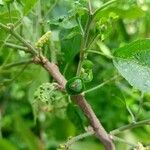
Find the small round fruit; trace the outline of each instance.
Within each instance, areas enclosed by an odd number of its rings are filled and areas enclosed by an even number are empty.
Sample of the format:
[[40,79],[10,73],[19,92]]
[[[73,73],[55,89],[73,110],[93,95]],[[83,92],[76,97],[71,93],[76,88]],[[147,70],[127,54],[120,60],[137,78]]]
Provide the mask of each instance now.
[[77,95],[83,92],[84,90],[84,84],[83,80],[79,77],[75,77],[69,80],[68,81],[66,84],[65,88],[68,94],[73,95]]
[[85,69],[92,69],[94,65],[92,61],[88,60],[84,60],[82,63],[82,67]]
[[91,82],[93,79],[93,74],[92,69],[90,70],[83,70],[81,73],[80,77],[82,78],[85,83]]

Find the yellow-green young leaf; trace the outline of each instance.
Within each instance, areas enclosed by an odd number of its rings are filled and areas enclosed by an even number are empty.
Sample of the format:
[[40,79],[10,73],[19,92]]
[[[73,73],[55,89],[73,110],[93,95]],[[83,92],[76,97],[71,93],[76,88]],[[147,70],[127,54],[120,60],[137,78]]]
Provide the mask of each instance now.
[[51,31],[46,32],[43,36],[42,34],[42,38],[41,36],[35,44],[36,47],[38,48],[42,48],[44,45],[45,44],[48,42],[51,34]]
[[150,92],[150,39],[142,39],[144,40],[140,40],[132,42],[131,43],[124,46],[115,50],[114,55],[114,59],[113,61],[115,66],[124,78],[133,86],[144,92]]

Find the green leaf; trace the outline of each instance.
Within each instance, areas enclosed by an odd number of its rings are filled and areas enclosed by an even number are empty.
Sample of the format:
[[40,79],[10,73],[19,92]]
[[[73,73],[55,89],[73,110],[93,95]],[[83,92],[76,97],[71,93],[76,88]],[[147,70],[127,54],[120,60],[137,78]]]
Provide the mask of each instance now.
[[[7,23],[11,22],[10,21],[9,12],[8,11],[4,11],[4,12],[1,13],[0,11],[0,14],[1,22],[6,24]],[[11,10],[11,18],[13,22],[16,22],[18,20],[19,16],[20,16],[18,11],[13,10],[12,12]]]
[[34,6],[36,4],[37,0],[23,0],[22,2],[24,6],[23,9],[24,16],[25,15],[27,15]]
[[114,56],[120,58],[133,60],[137,62],[142,65],[150,67],[150,58],[149,60],[150,56],[150,39],[142,39],[144,40],[139,40],[132,42],[131,43],[124,46],[116,50],[115,49]]
[[61,44],[61,49],[64,54],[65,60],[67,62],[68,62],[72,61],[75,56],[79,51],[80,50],[81,36],[79,33],[79,31],[77,27],[76,27],[69,29],[65,29],[61,30],[60,34]]
[[29,150],[40,150],[40,142],[36,136],[32,133],[26,125],[26,123],[17,115],[15,116],[15,120],[14,124],[15,122],[15,127],[17,132],[19,136],[25,143]]
[[82,130],[84,129],[83,125],[83,121],[82,118],[77,110],[77,109],[74,105],[70,103],[67,108],[67,115],[69,119],[74,125],[77,129]]
[[12,4],[14,1],[15,0],[2,0],[7,4]]
[[18,150],[14,145],[5,139],[0,139],[0,149],[3,150]]
[[114,64],[115,66],[124,78],[133,86],[144,92],[150,92],[150,39],[143,39],[145,40],[140,40],[133,42],[132,42],[129,44],[114,51]]
[[127,9],[120,8],[114,7],[110,7],[106,9],[101,11],[95,16],[96,20],[100,19],[98,18],[106,17],[106,18],[110,17],[110,16],[112,13],[117,15],[121,18],[130,19],[136,19],[143,16],[144,15],[144,11],[139,7],[137,6],[133,6]]

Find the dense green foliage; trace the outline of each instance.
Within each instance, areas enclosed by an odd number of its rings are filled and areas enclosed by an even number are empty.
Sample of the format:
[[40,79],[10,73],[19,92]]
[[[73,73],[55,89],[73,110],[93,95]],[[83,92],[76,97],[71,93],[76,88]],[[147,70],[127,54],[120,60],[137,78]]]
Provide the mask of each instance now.
[[[67,80],[71,79],[76,76],[77,68],[80,70],[77,74],[84,80],[85,88],[80,79],[80,90],[76,89],[78,91],[74,95],[82,92],[84,88],[86,98],[89,103],[107,131],[111,131],[124,125],[141,120],[150,119],[150,38],[150,31],[150,0],[120,0],[108,4],[108,0],[91,0],[91,8],[95,18],[91,21],[88,12],[88,0],[0,0],[0,22],[12,28],[27,41],[39,48],[39,53],[43,52],[48,59],[59,66],[61,72]],[[41,66],[32,63],[32,58],[22,43],[0,27],[0,150],[56,150],[60,144],[66,142],[69,138],[85,132],[85,128],[89,127],[89,123],[79,108],[71,102],[67,92],[61,92],[56,88],[56,84],[51,76]],[[144,145],[149,144],[150,126],[144,126],[123,132],[117,136],[136,144],[140,141]],[[103,149],[99,141],[93,135],[75,143],[71,146],[71,150],[98,150]],[[116,150],[127,149],[131,146],[121,142],[116,142]],[[119,74],[120,75],[114,80],[94,90],[87,91]],[[81,58],[80,50],[84,52],[84,61],[81,62],[81,69],[78,65]],[[88,34],[84,35],[84,29],[89,29]],[[90,23],[87,23],[88,19]],[[43,37],[46,32],[47,34]]]

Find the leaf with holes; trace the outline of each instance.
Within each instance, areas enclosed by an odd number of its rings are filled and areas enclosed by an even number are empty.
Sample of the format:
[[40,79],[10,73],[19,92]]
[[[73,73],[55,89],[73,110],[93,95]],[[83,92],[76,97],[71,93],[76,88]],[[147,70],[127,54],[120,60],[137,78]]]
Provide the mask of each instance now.
[[58,99],[60,99],[58,98],[63,96],[62,92],[58,91],[56,85],[56,83],[44,83],[38,87],[34,93],[34,100],[33,98],[32,104],[34,116],[35,122],[37,117],[39,113],[39,112],[43,111],[45,112],[49,112],[53,110],[56,104],[56,106],[59,104],[54,101]]
[[143,92],[150,92],[150,39],[142,39],[144,40],[140,40],[132,42],[131,43],[124,46],[115,50],[114,55],[114,59],[113,61],[115,66],[124,78],[133,86],[137,88]]

